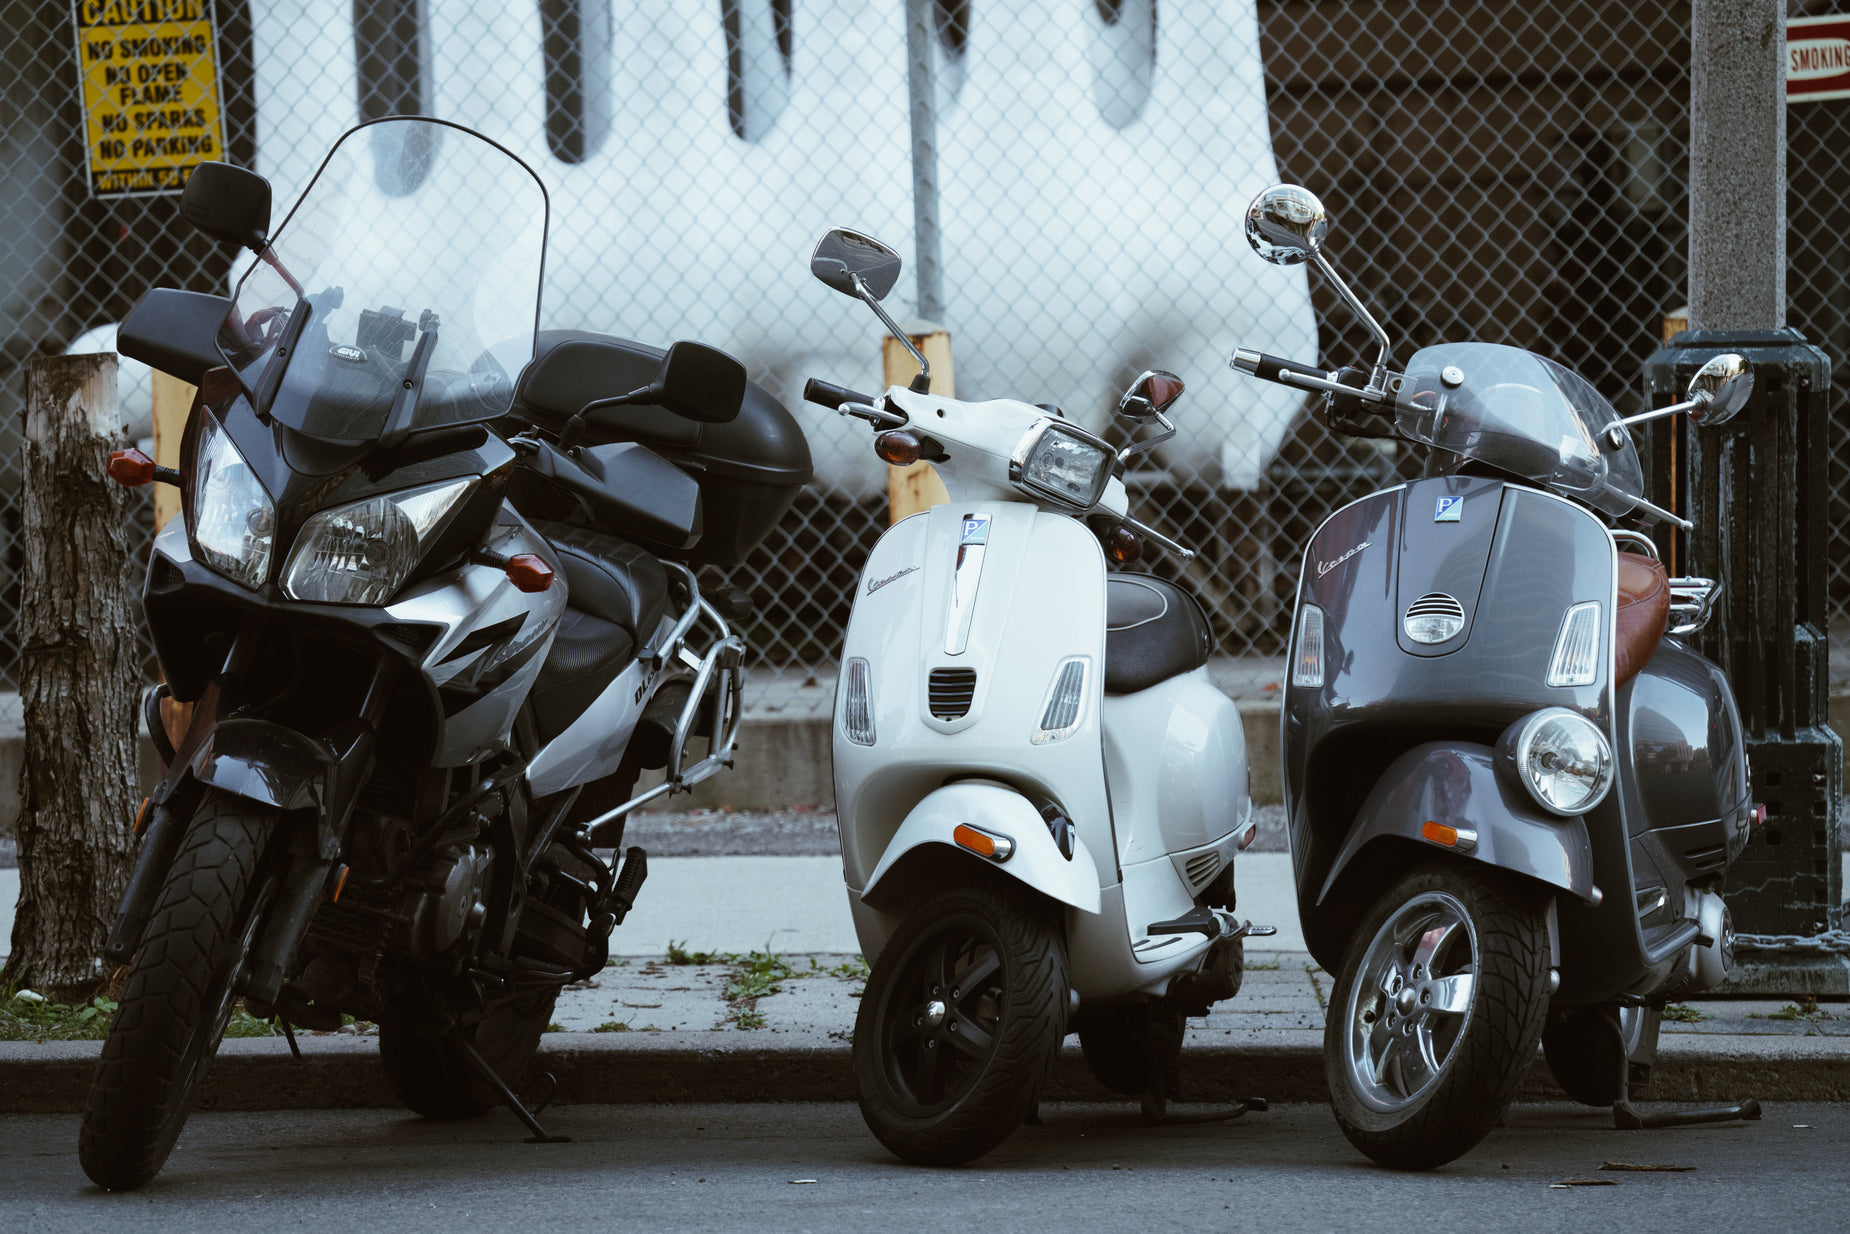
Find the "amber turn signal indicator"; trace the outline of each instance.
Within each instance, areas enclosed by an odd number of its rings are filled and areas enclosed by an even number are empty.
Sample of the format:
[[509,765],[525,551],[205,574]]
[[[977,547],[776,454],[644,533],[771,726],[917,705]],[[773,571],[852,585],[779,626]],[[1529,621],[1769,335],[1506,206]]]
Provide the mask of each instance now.
[[880,433],[874,441],[876,455],[894,466],[909,466],[918,462],[922,454],[923,444],[917,435],[904,430],[894,430]]
[[144,797],[135,817],[133,828],[133,834],[137,836],[141,835],[150,811],[151,797]]
[[506,567],[506,575],[516,588],[525,593],[535,593],[547,591],[553,583],[554,573],[550,566],[538,555],[529,553],[520,553],[509,558]]
[[1458,840],[1458,833],[1455,828],[1432,821],[1426,821],[1421,828],[1422,837],[1432,842],[1448,847],[1456,847]]
[[1120,564],[1130,564],[1140,560],[1142,553],[1142,546],[1140,538],[1126,527],[1120,526],[1108,534],[1104,547],[1106,554],[1111,560]]
[[138,448],[113,452],[108,458],[107,474],[119,484],[125,487],[137,487],[148,484],[155,479],[156,463]]
[[952,840],[959,846],[996,862],[1007,861],[1013,852],[1014,844],[1011,838],[960,824],[953,829]]

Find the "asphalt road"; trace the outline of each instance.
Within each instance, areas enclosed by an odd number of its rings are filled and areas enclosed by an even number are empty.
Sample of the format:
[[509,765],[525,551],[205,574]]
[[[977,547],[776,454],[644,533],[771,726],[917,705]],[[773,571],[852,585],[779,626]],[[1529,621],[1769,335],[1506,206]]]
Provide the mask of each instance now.
[[[1571,1106],[1519,1106],[1479,1149],[1433,1175],[1400,1175],[1372,1167],[1345,1143],[1324,1106],[1283,1106],[1230,1123],[1145,1129],[1131,1107],[1060,1106],[973,1166],[942,1171],[906,1167],[884,1153],[850,1105],[733,1105],[661,1107],[561,1106],[547,1112],[549,1127],[573,1143],[532,1146],[505,1114],[461,1125],[429,1124],[387,1111],[196,1114],[163,1174],[146,1190],[116,1197],[90,1188],[74,1159],[75,1117],[0,1117],[0,1229],[24,1231],[319,1228],[344,1230],[577,1229],[864,1231],[874,1223],[953,1230],[1187,1229],[1496,1231],[1843,1228],[1850,1199],[1850,1106],[1775,1105],[1762,1123],[1653,1132],[1614,1132],[1605,1113]],[[1606,1162],[1695,1166],[1685,1173],[1602,1171]],[[1557,1186],[1574,1179],[1609,1184]]]

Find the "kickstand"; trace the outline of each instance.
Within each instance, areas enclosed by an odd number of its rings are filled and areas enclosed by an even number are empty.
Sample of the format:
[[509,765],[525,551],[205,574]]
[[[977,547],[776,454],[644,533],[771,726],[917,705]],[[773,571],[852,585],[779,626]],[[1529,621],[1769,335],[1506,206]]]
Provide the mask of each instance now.
[[1262,1097],[1241,1098],[1230,1108],[1184,1114],[1172,1114],[1168,1108],[1168,1096],[1179,1076],[1181,1033],[1165,1036],[1161,1047],[1151,1052],[1148,1086],[1140,1099],[1145,1126],[1192,1125],[1232,1120],[1248,1112],[1262,1112],[1268,1109],[1268,1101]]
[[1624,1047],[1624,1035],[1616,1007],[1605,1017],[1609,1028],[1622,1045],[1619,1051],[1619,1096],[1612,1107],[1615,1130],[1657,1129],[1741,1120],[1758,1121],[1761,1117],[1761,1108],[1757,1100],[1749,1099],[1739,1104],[1690,1110],[1669,1110],[1646,1114],[1635,1107],[1630,1102],[1631,1059]]
[[278,1016],[277,1021],[285,1037],[294,1059],[298,1062],[302,1061],[302,1055],[290,1022],[286,1018]]
[[[476,1051],[457,1026],[452,1025],[449,1034],[468,1062],[495,1091],[503,1102],[533,1133],[526,1143],[570,1143],[570,1137],[549,1135],[538,1120]],[[552,1096],[549,1089],[548,1102]]]

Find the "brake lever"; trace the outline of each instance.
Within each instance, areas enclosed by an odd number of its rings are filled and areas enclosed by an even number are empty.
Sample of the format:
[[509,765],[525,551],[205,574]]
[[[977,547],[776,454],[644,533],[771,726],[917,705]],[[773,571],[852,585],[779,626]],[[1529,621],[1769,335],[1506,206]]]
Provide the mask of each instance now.
[[1196,555],[1194,551],[1130,516],[1126,515],[1121,518],[1122,524],[1128,527],[1139,536],[1150,540],[1185,563],[1193,560]]
[[877,427],[884,428],[902,427],[909,423],[909,417],[903,413],[885,411],[870,404],[844,401],[837,408],[838,414],[862,419]]

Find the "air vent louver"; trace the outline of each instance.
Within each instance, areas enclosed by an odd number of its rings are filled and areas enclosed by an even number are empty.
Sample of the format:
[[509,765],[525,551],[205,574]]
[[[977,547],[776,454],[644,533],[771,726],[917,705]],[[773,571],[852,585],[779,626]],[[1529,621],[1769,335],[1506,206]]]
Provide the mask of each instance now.
[[1222,857],[1217,851],[1207,851],[1189,858],[1185,866],[1185,876],[1192,891],[1198,891],[1208,883],[1222,868]]
[[969,712],[973,699],[976,683],[976,670],[961,668],[941,668],[930,671],[928,692],[930,713],[936,718],[950,720],[961,718]]

